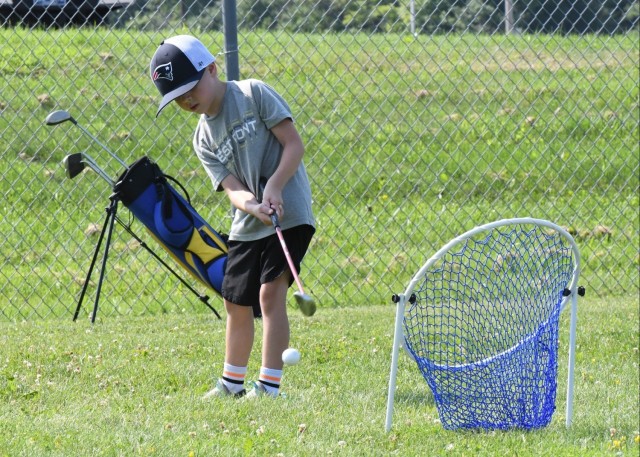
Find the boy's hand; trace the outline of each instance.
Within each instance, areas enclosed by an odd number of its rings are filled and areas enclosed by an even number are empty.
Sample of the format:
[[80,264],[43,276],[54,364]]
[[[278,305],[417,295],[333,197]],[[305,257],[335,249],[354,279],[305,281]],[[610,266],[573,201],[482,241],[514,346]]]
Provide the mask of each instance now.
[[266,225],[272,225],[271,214],[278,213],[274,209],[270,207],[265,203],[257,203],[255,208],[252,212],[253,215],[260,220]]
[[274,213],[280,218],[282,218],[284,214],[284,209],[282,195],[282,190],[273,185],[268,181],[263,189],[262,203],[261,204],[263,208],[261,212],[265,212],[269,220],[266,225],[272,225],[271,220],[269,216]]
[[274,212],[280,217],[284,216],[284,211],[282,199],[282,190],[273,183],[266,183],[263,190],[263,201],[261,204],[255,195],[248,190],[235,176],[229,174],[221,183],[222,187],[229,198],[233,206],[259,219],[266,225],[272,225],[271,216]]

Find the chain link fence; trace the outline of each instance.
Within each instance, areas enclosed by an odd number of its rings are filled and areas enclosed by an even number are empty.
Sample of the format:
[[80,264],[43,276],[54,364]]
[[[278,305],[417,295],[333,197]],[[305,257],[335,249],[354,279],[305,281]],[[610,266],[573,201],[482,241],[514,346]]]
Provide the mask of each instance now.
[[[393,292],[401,292],[418,268],[446,242],[474,226],[502,218],[528,216],[552,220],[574,234],[583,256],[583,286],[598,296],[638,293],[639,239],[639,58],[637,1],[576,2],[467,0],[463,1],[238,0],[236,13],[240,78],[260,78],[275,87],[290,104],[307,149],[305,160],[312,183],[318,231],[302,269],[303,283],[322,306],[387,304]],[[158,97],[148,75],[149,59],[162,39],[182,32],[196,35],[216,54],[224,79],[225,57],[224,15],[234,3],[204,0],[97,2],[36,1],[0,1],[1,30],[0,173],[3,202],[0,206],[0,317],[9,320],[72,316],[98,240],[112,189],[92,172],[68,180],[61,162],[67,154],[85,151],[115,180],[123,170],[118,162],[72,124],[48,127],[43,120],[53,110],[64,109],[127,164],[147,154],[184,185],[201,215],[221,232],[230,225],[227,197],[214,193],[190,147],[195,118],[171,106],[155,121]],[[104,316],[206,310],[196,296],[141,247],[128,231],[116,224],[106,266],[99,313]],[[123,207],[119,209],[121,225],[134,231],[162,258],[173,263]],[[99,255],[84,306],[92,306],[101,262]]]

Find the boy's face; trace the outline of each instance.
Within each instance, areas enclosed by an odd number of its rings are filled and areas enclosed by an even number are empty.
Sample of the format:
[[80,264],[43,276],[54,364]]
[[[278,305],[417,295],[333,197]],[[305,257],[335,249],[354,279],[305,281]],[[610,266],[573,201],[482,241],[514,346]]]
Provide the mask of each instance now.
[[216,102],[215,84],[217,73],[215,62],[206,68],[202,77],[198,83],[189,91],[175,99],[175,101],[181,109],[199,114],[210,113]]

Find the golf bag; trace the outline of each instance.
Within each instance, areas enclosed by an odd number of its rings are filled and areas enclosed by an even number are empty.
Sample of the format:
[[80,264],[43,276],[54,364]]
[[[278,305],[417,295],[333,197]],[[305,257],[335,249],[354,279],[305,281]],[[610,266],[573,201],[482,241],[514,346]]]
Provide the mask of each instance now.
[[167,178],[171,179],[162,172],[158,165],[145,156],[134,163],[121,175],[114,187],[114,192],[119,200],[145,225],[151,235],[170,255],[173,259],[198,280],[220,295],[227,257],[227,240],[225,236],[218,233],[203,219],[191,205],[185,192],[186,199],[171,186]]
[[[177,181],[163,173],[158,166],[146,156],[133,163],[130,167],[83,127],[66,110],[57,110],[48,115],[45,122],[51,126],[70,121],[121,164],[126,170],[115,183],[85,152],[67,155],[64,160],[67,176],[72,179],[88,166],[109,183],[113,190],[105,221],[76,309],[73,320],[77,319],[105,234],[106,242],[91,322],[95,321],[114,222],[118,221],[145,249],[195,294],[220,318],[216,310],[208,304],[208,297],[199,294],[159,257],[124,223],[116,216],[118,201],[122,202],[139,221],[143,223],[157,243],[161,245],[173,259],[201,283],[220,294],[227,260],[227,237],[216,232],[197,212],[191,205],[187,193]],[[168,180],[175,182],[183,191],[186,199],[173,188]],[[260,306],[253,306],[254,317],[261,317]]]

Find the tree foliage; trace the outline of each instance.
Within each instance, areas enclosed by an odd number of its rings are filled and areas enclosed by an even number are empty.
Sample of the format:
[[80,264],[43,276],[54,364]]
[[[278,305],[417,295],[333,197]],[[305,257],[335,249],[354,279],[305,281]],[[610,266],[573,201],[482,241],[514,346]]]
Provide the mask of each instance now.
[[[370,33],[399,32],[409,29],[409,24],[413,23],[417,33],[435,34],[468,31],[479,33],[495,33],[504,30],[504,0],[247,0],[236,0],[238,26],[242,29],[280,29],[299,32],[314,33],[345,31],[362,31]],[[516,30],[525,33],[617,33],[638,27],[640,9],[637,0],[513,0],[512,5]],[[166,25],[177,23],[204,30],[220,29],[223,23],[222,0],[182,0],[175,2],[164,0],[137,0],[127,11],[126,21],[141,26],[159,28]],[[412,4],[414,13],[410,14]]]

